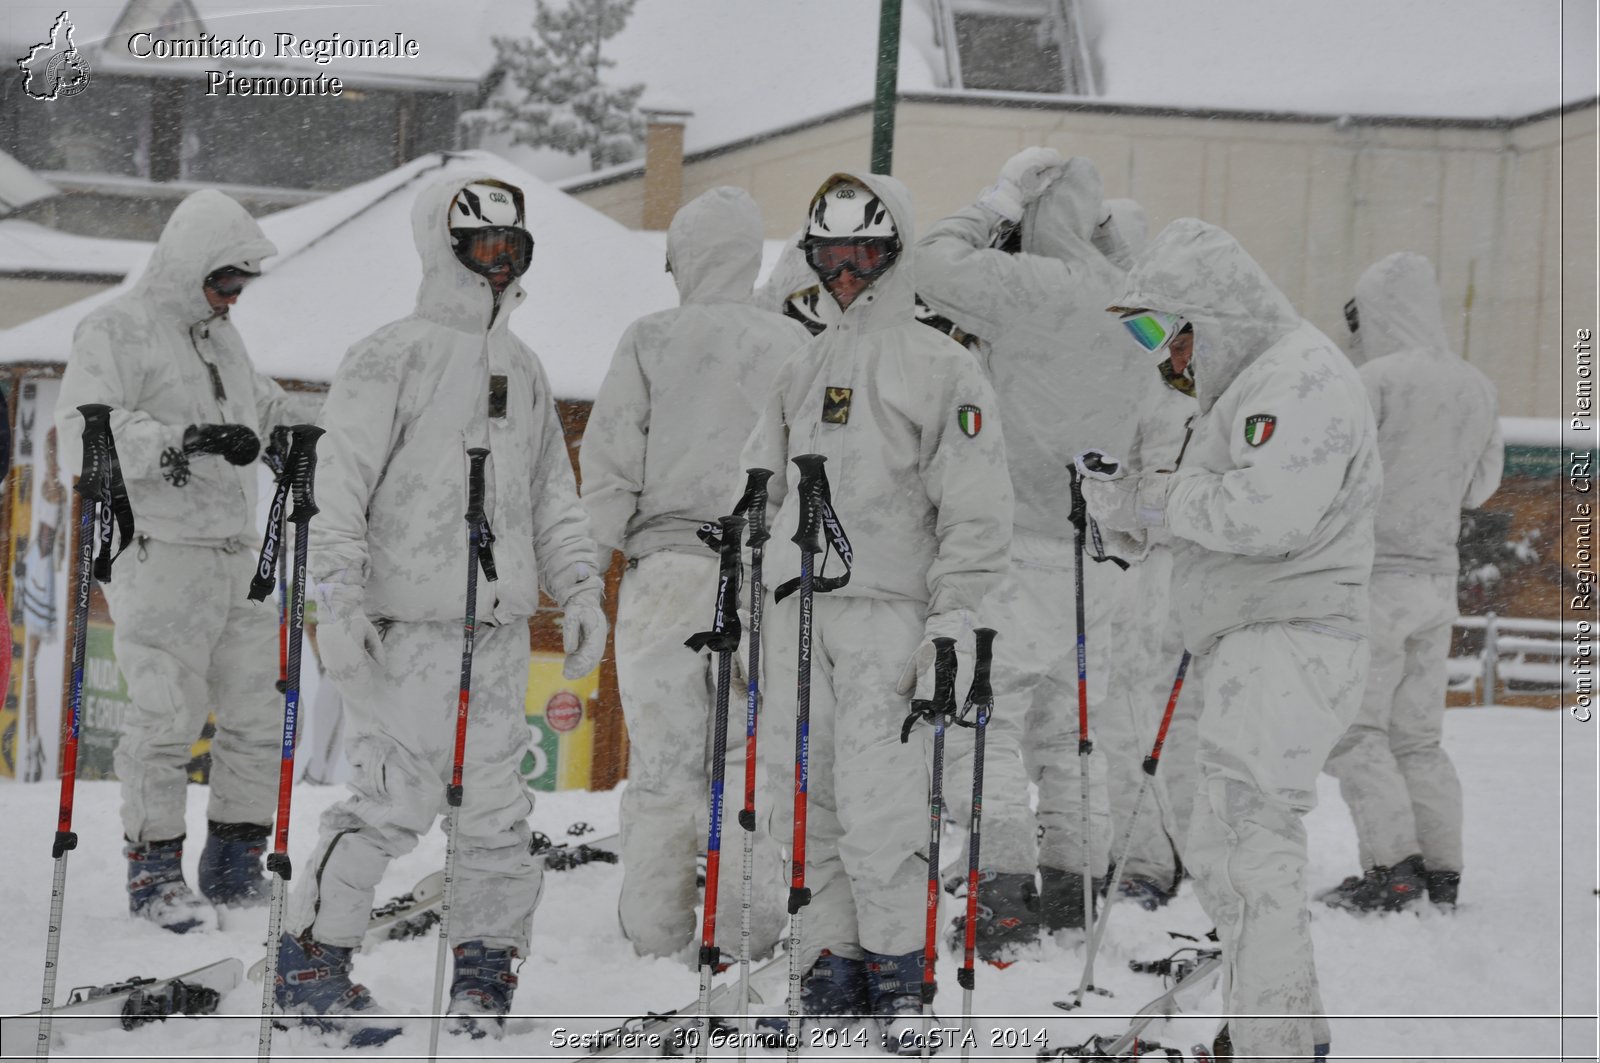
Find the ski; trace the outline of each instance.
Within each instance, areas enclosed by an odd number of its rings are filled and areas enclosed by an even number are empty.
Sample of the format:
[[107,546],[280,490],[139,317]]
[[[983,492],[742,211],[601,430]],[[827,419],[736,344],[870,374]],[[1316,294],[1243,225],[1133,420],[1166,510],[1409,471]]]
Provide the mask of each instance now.
[[[1162,1053],[1170,1060],[1184,1060],[1183,1052],[1141,1038],[1140,1034],[1154,1021],[1171,1016],[1177,1009],[1177,996],[1199,986],[1221,969],[1221,951],[1216,949],[1184,949],[1193,956],[1177,955],[1149,963],[1131,962],[1130,967],[1137,972],[1158,974],[1172,978],[1173,984],[1136,1013],[1127,1029],[1114,1038],[1098,1034],[1080,1045],[1041,1049],[1037,1056],[1041,1063],[1056,1061],[1080,1061],[1084,1063],[1108,1063],[1137,1060],[1151,1053]],[[1054,1002],[1058,1008],[1069,1010],[1067,1002]]]
[[[361,947],[364,952],[383,942],[423,937],[436,929],[439,919],[438,908],[443,898],[445,874],[442,870],[426,875],[409,891],[373,908]],[[618,834],[605,835],[588,842],[553,844],[547,835],[535,833],[531,852],[544,855],[546,870],[565,871],[591,863],[617,863]],[[260,982],[267,962],[262,958],[249,967],[248,976],[251,981]]]
[[[128,1030],[178,1014],[201,1015],[216,1013],[221,997],[241,983],[244,972],[242,961],[231,957],[169,978],[136,977],[110,985],[74,988],[53,1010],[52,1047],[60,1047],[63,1034],[120,1028]],[[38,1045],[38,1011],[0,1018],[0,1056],[34,1056]]]
[[[586,1033],[566,1030],[560,1046],[590,1049],[589,1054],[577,1057],[574,1063],[618,1057],[674,1057],[693,1053],[698,1048],[700,996],[670,1011],[633,1017],[614,1027]],[[781,1003],[787,986],[787,953],[781,951],[753,970],[749,982],[750,1004]],[[711,1047],[730,1047],[738,1045],[739,1027],[730,1019],[713,1015],[711,1022]],[[709,1004],[716,1011],[736,1002],[738,981],[725,981],[712,989]],[[765,1028],[752,1030],[752,1044],[780,1047],[783,1043],[783,1034],[775,1029]]]

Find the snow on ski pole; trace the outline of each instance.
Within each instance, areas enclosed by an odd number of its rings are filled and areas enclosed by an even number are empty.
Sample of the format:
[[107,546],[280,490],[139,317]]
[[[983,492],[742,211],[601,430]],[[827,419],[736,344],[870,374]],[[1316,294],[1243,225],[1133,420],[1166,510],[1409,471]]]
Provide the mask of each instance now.
[[[260,602],[271,592],[276,566],[276,553],[283,545],[274,538],[288,522],[295,525],[295,550],[290,598],[284,680],[284,707],[280,766],[273,851],[266,858],[266,868],[272,879],[260,1028],[258,1034],[258,1060],[271,1059],[272,1025],[276,1001],[278,941],[281,934],[289,880],[293,874],[288,848],[295,751],[298,724],[304,615],[310,520],[318,511],[314,495],[317,440],[324,430],[312,425],[295,425],[291,430],[292,440],[280,479],[260,561],[249,597]],[[294,508],[285,520],[283,515],[284,497],[292,493]]]
[[[78,746],[80,730],[90,600],[94,581],[109,582],[114,555],[110,551],[114,523],[119,534],[118,555],[132,541],[134,526],[110,427],[110,407],[102,404],[87,404],[77,407],[84,419],[82,472],[74,490],[80,495],[79,545],[72,619],[73,637],[69,732],[63,747],[57,827],[52,844],[53,876],[35,1058],[48,1058],[50,1052],[68,857],[78,843],[72,827]],[[101,548],[97,559],[95,552],[97,539]]]
[[486,581],[498,580],[491,547],[494,539],[485,514],[485,464],[490,452],[482,447],[468,449],[468,503],[465,518],[468,527],[466,593],[459,692],[456,711],[451,780],[446,790],[447,818],[444,893],[440,913],[438,942],[428,1055],[430,1062],[437,1058],[439,1036],[444,1007],[443,999],[451,917],[455,891],[455,871],[458,846],[457,837],[463,793],[463,770],[471,694],[471,673],[476,631],[477,582],[480,566]]

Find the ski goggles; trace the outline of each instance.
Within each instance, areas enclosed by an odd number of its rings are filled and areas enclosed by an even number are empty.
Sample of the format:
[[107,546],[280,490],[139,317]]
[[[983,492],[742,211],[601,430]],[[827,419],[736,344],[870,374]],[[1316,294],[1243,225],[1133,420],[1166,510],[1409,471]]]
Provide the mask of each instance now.
[[1138,344],[1148,352],[1162,351],[1189,323],[1179,315],[1149,310],[1140,310],[1123,314],[1120,321]]
[[509,267],[514,276],[521,276],[529,267],[535,241],[525,229],[512,226],[494,226],[451,230],[455,254],[462,263],[478,273],[489,273],[501,267]]
[[248,282],[255,279],[256,275],[233,267],[225,267],[212,272],[206,278],[204,284],[206,288],[221,297],[236,297],[241,293]]
[[896,258],[901,248],[898,237],[885,237],[833,239],[809,238],[804,241],[803,247],[808,265],[823,281],[832,281],[848,268],[861,280],[871,279],[886,271]]
[[1351,299],[1344,304],[1343,313],[1350,333],[1354,334],[1358,333],[1360,324],[1358,308],[1355,299]]

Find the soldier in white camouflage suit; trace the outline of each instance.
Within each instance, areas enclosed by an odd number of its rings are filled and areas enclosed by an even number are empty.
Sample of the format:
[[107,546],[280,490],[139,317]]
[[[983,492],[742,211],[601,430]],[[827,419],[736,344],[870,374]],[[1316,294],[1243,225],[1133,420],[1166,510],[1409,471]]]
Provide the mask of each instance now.
[[[773,586],[799,570],[795,456],[824,455],[835,511],[850,536],[855,565],[847,586],[815,597],[810,717],[809,831],[805,872],[812,899],[803,912],[806,1014],[876,1016],[894,1048],[915,1050],[915,1018],[920,1009],[925,913],[929,727],[916,728],[909,746],[899,740],[910,696],[931,697],[934,636],[957,638],[968,679],[979,607],[1006,570],[1013,502],[992,389],[965,349],[914,318],[913,215],[903,184],[881,175],[837,174],[827,180],[810,206],[805,246],[841,314],[783,365],[740,465],[771,469],[770,503],[777,511],[765,564]],[[761,738],[773,802],[769,828],[780,845],[792,840],[792,770],[799,608],[792,596],[767,609],[765,706]]]
[[[917,290],[931,308],[981,340],[978,356],[998,394],[1006,424],[1008,461],[1017,499],[1010,575],[993,598],[985,620],[998,630],[993,676],[997,703],[987,738],[982,855],[985,867],[977,940],[983,958],[1003,962],[1041,932],[1084,927],[1084,864],[1100,879],[1111,861],[1104,754],[1080,758],[1075,559],[1068,466],[1076,454],[1093,444],[1126,448],[1145,371],[1123,356],[1126,338],[1104,311],[1122,285],[1125,273],[1091,242],[1106,215],[1099,172],[1087,158],[1064,159],[1052,149],[1030,148],[1013,157],[976,203],[933,225],[919,246]],[[1125,575],[1112,564],[1085,557],[1084,580],[1088,717],[1092,729],[1103,716],[1111,657],[1110,620]],[[951,777],[967,772],[972,743],[962,733],[951,742]],[[1081,762],[1089,765],[1089,837],[1083,837]],[[1028,797],[1029,775],[1038,783],[1038,833]],[[1013,254],[994,246],[1013,229],[1019,249]],[[968,798],[955,791],[951,801],[962,815]],[[1042,883],[1035,897],[1035,869]]]
[[244,598],[254,569],[260,440],[276,426],[311,420],[318,405],[311,396],[291,396],[254,368],[227,311],[275,248],[242,206],[216,190],[190,194],[174,210],[141,277],[130,290],[87,315],[77,329],[56,409],[63,467],[71,477],[81,469],[82,403],[106,404],[139,535],[103,589],[115,625],[114,650],[131,698],[113,763],[121,786],[130,911],[179,934],[207,923],[211,908],[186,885],[181,872],[189,759],[209,713],[215,713],[206,845],[200,858],[198,884],[205,899],[223,906],[265,905],[271,894],[259,867],[276,806],[283,704],[277,689],[277,611]]
[[341,1029],[354,1045],[382,1043],[399,1030],[360,1014],[379,1010],[365,989],[350,980],[351,953],[365,933],[375,888],[390,860],[411,850],[441,814],[452,768],[467,572],[468,447],[487,447],[485,507],[499,580],[480,583],[450,943],[456,956],[449,1007],[452,1032],[500,1035],[517,981],[513,966],[529,949],[530,922],[541,891],[542,861],[529,853],[531,797],[517,770],[529,738],[524,712],[530,656],[529,627],[541,587],[562,606],[567,678],[581,678],[599,664],[606,632],[595,546],[578,495],[553,394],[539,359],[510,330],[507,319],[526,295],[518,282],[532,255],[521,190],[483,174],[443,176],[421,191],[411,218],[424,273],[415,312],[355,344],[339,367],[324,410],[310,574],[316,586],[319,644],[325,668],[344,696],[351,796],[323,814],[318,844],[299,872],[279,948],[279,1004],[319,1028]]
[[1103,528],[1141,537],[1148,528],[1165,528],[1175,544],[1173,597],[1204,699],[1197,756],[1200,780],[1186,852],[1202,904],[1216,922],[1224,951],[1226,1023],[1216,1047],[1244,1058],[1297,1062],[1326,1054],[1330,1038],[1314,970],[1304,880],[1306,845],[1302,816],[1314,806],[1321,765],[1358,710],[1367,672],[1368,586],[1373,558],[1373,518],[1383,486],[1374,419],[1360,379],[1342,352],[1303,318],[1230,234],[1192,218],[1170,224],[1136,261],[1116,308],[1146,349],[1161,350],[1186,324],[1194,329],[1193,363],[1200,414],[1182,466],[1174,473],[1142,472],[1084,484],[1091,514]]
[[[708,627],[718,580],[718,558],[696,537],[699,526],[732,510],[735,501],[724,490],[740,478],[739,456],[782,360],[810,337],[801,324],[752,304],[752,286],[760,266],[763,224],[755,201],[741,189],[718,186],[680,209],[667,233],[667,258],[683,304],[635,321],[620,341],[588,422],[582,447],[583,497],[598,543],[624,552],[628,565],[620,590],[616,636],[618,680],[630,740],[628,781],[621,800],[621,854],[624,874],[618,910],[624,933],[643,955],[682,955],[695,942],[696,850],[705,844],[709,783],[705,756],[716,687],[713,654],[686,649],[685,640]],[[784,923],[781,852],[764,833],[756,832],[751,951],[758,957],[772,952]],[[740,910],[740,876],[723,875],[719,903],[724,913]],[[738,921],[727,919],[719,927],[719,943],[736,952],[722,937],[738,934]]]
[[1378,511],[1373,585],[1373,653],[1370,679],[1360,715],[1327,762],[1354,817],[1363,872],[1324,897],[1332,905],[1359,910],[1394,910],[1427,895],[1437,906],[1454,906],[1463,864],[1461,787],[1442,742],[1450,630],[1456,617],[1460,509],[1482,506],[1500,485],[1504,451],[1493,384],[1451,350],[1445,335],[1438,286],[1431,263],[1421,255],[1402,251],[1380,260],[1362,274],[1346,317],[1354,328],[1354,356],[1377,418],[1379,448],[1385,467],[1385,491]]

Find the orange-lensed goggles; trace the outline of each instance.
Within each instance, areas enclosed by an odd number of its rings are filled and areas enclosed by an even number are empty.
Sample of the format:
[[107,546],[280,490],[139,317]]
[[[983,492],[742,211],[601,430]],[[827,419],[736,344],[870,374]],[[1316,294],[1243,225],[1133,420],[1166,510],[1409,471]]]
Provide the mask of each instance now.
[[803,245],[807,263],[823,281],[831,281],[848,268],[860,279],[871,279],[882,273],[892,264],[900,249],[900,241],[894,237],[832,239],[808,238]]
[[455,253],[460,261],[474,271],[486,273],[506,265],[516,277],[522,275],[530,265],[534,242],[530,234],[524,229],[511,226],[496,226],[476,228],[460,228],[451,230]]

